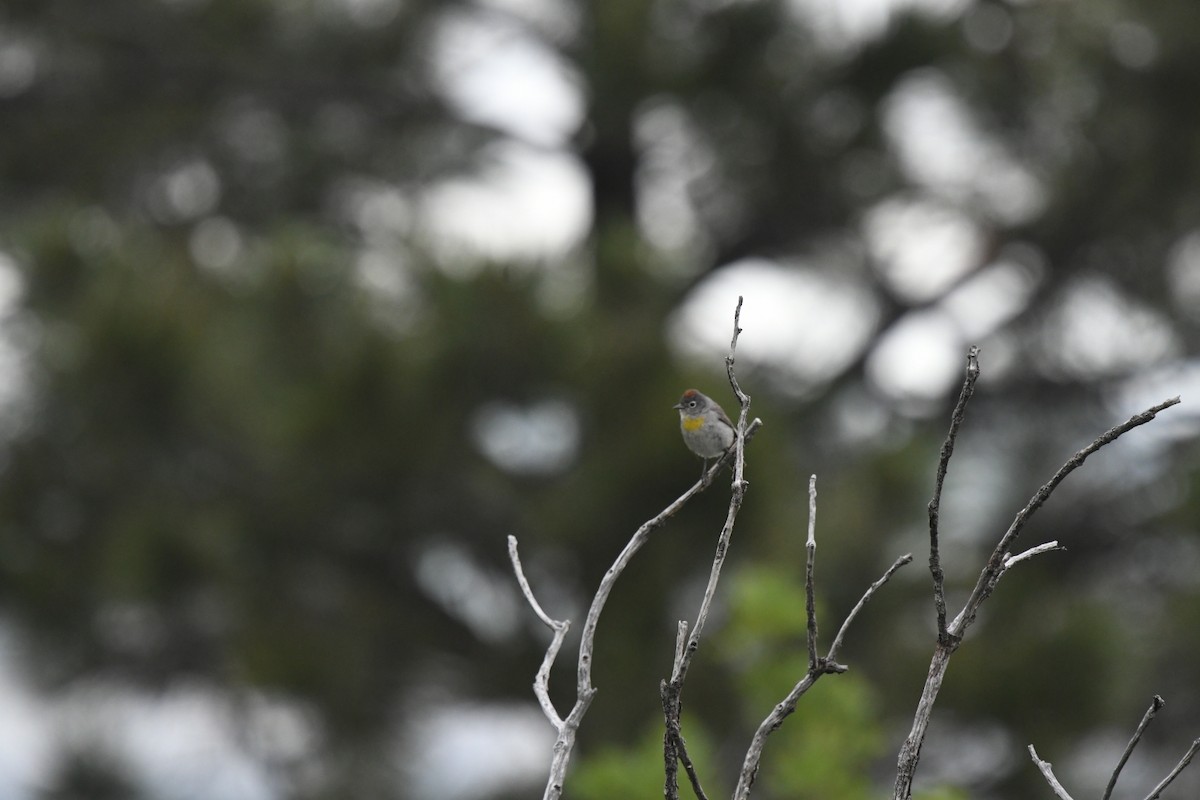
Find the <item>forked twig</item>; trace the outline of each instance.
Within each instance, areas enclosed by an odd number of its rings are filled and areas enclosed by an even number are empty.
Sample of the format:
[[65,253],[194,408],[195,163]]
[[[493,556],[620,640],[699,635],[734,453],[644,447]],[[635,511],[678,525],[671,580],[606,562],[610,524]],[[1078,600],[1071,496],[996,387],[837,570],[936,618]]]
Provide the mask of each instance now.
[[1107,431],[1067,460],[1049,481],[1037,490],[1026,505],[1016,516],[1005,533],[1001,538],[985,566],[969,599],[948,629],[951,636],[961,636],[974,620],[979,607],[989,596],[1003,570],[1003,563],[1007,553],[1032,515],[1040,508],[1063,480],[1092,454],[1131,430],[1152,421],[1160,412],[1179,403],[1181,399],[1177,396],[1168,399],[1134,416]]
[[1057,548],[1057,543],[1045,543],[1013,557],[1010,550],[1027,522],[1049,497],[1066,476],[1083,464],[1090,455],[1134,428],[1151,421],[1161,411],[1180,402],[1178,397],[1171,398],[1110,429],[1074,455],[1040,488],[1017,514],[989,557],[966,603],[951,622],[945,622],[944,579],[941,573],[938,546],[938,510],[943,483],[961,420],[979,374],[978,348],[973,347],[968,351],[966,375],[939,463],[934,496],[930,503],[930,564],[934,579],[935,607],[938,618],[938,638],[911,729],[899,752],[893,800],[911,800],[913,780],[935,701],[939,693],[951,657],[960,645],[967,630],[974,622],[980,607],[992,593],[1003,574],[1012,566],[1036,555]]
[[526,599],[536,614],[553,632],[553,637],[535,677],[533,688],[537,699],[549,721],[561,733],[564,723],[557,712],[549,696],[549,674],[570,626],[570,622],[566,620],[554,620],[544,611],[536,599],[525,575],[518,554],[516,537],[509,534],[507,538],[509,555],[519,585]]
[[756,730],[746,754],[734,794],[734,800],[747,800],[756,779],[766,738],[781,727],[786,718],[796,710],[799,700],[816,682],[822,675],[846,672],[847,668],[836,660],[850,625],[877,591],[888,581],[897,570],[912,560],[911,553],[898,558],[879,579],[872,583],[848,614],[824,658],[816,655],[817,625],[813,601],[813,564],[815,553],[816,476],[812,475],[809,484],[809,529],[806,547],[806,601],[808,657],[808,671],[783,700],[776,705]]

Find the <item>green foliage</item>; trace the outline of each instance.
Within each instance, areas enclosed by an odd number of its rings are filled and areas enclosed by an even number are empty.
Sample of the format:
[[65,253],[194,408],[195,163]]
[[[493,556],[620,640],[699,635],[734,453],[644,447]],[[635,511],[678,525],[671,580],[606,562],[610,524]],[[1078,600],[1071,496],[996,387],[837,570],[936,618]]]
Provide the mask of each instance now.
[[[770,796],[806,798],[837,797],[849,800],[874,796],[868,769],[884,744],[872,687],[852,672],[820,679],[801,699],[796,711],[768,738],[758,781]],[[805,599],[802,574],[775,566],[760,565],[741,569],[731,577],[730,622],[713,643],[735,672],[743,718],[756,726],[807,672]]]
[[940,789],[919,791],[914,792],[913,800],[968,800],[969,796],[964,791],[950,788],[944,788]]

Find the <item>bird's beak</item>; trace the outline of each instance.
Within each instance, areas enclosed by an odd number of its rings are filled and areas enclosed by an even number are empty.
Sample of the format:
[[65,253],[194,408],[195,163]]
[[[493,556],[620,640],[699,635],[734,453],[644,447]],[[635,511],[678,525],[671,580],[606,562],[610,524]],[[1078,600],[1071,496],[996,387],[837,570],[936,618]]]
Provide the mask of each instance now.
[[682,403],[676,403],[676,404],[672,406],[672,408],[678,410],[682,410],[683,406]]

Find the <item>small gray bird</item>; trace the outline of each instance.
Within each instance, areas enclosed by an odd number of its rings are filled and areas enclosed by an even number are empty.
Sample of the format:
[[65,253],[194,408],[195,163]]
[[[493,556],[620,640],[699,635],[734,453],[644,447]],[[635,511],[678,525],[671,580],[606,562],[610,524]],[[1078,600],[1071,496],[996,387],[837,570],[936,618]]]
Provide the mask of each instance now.
[[733,444],[736,437],[735,427],[725,412],[718,403],[695,389],[688,389],[683,394],[679,402],[672,407],[679,411],[681,432],[684,442],[691,451],[703,459],[702,479],[707,472],[707,460],[722,456]]

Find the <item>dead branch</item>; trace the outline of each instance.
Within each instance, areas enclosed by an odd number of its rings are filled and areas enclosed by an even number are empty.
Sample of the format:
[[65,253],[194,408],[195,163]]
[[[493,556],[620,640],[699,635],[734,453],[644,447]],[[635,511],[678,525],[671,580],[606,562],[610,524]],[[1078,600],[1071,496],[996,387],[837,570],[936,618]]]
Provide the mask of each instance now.
[[938,638],[910,732],[902,745],[898,756],[894,800],[910,800],[915,773],[933,709],[952,655],[960,645],[967,630],[975,621],[979,608],[986,600],[1008,568],[1037,554],[1058,548],[1056,543],[1046,543],[1013,557],[1010,550],[1029,519],[1040,508],[1066,476],[1083,464],[1090,455],[1129,431],[1154,419],[1159,412],[1180,402],[1178,397],[1169,399],[1110,429],[1069,459],[1017,514],[989,557],[970,596],[952,622],[945,624],[944,589],[938,552],[938,509],[943,482],[966,403],[972,395],[974,385],[979,376],[978,348],[972,347],[968,352],[966,374],[939,464],[933,499],[930,503],[930,562],[935,584],[935,609],[938,616]]
[[[589,608],[582,632],[577,667],[576,701],[566,717],[560,717],[549,698],[548,687],[549,673],[562,643],[569,621],[558,622],[548,617],[535,600],[516,555],[516,537],[509,536],[509,552],[518,581],[527,600],[539,618],[554,630],[555,634],[535,679],[534,690],[541,706],[557,732],[549,774],[543,796],[544,800],[557,800],[562,794],[566,772],[572,753],[578,729],[596,692],[591,679],[595,635],[600,616],[614,585],[634,556],[647,542],[654,531],[661,527],[693,497],[708,488],[707,478],[697,482],[660,512],[639,527],[603,576]],[[749,440],[761,426],[761,420],[755,419],[739,437],[739,442]],[[709,470],[708,478],[715,474],[732,456],[732,449]],[[562,626],[561,635],[557,626]]]
[[1135,730],[1134,734],[1127,745],[1114,770],[1103,794],[1101,800],[1109,800],[1122,769],[1140,740],[1144,732],[1157,713],[1165,705],[1165,701],[1159,696],[1155,694],[1149,707]]
[[[734,445],[723,459],[733,456],[733,476],[730,501],[725,521],[720,532],[708,580],[695,623],[691,627],[686,645],[681,648],[677,645],[670,679],[660,682],[660,694],[664,715],[664,797],[668,800],[678,800],[677,764],[683,763],[698,798],[705,798],[699,779],[686,755],[686,743],[682,735],[681,722],[683,685],[705,626],[731,540],[735,522],[741,507],[748,484],[744,477],[745,466],[744,449],[749,431],[747,423],[750,400],[738,384],[734,370],[736,346],[740,332],[740,313],[744,299],[739,296],[734,316],[734,324],[729,353],[725,360],[728,379],[740,406]],[[762,423],[756,418],[749,428],[753,429]],[[703,480],[708,480],[717,473],[711,470]]]
[[806,546],[806,611],[807,617],[808,671],[792,690],[768,715],[756,730],[746,754],[734,794],[734,800],[747,800],[756,779],[767,737],[782,726],[784,720],[796,710],[800,698],[825,674],[839,674],[849,669],[836,660],[850,625],[872,597],[892,576],[898,569],[912,560],[912,554],[906,554],[895,561],[882,576],[869,587],[847,616],[824,657],[819,657],[816,652],[817,624],[813,600],[814,595],[813,582],[815,551],[816,476],[812,475],[809,484],[809,528]]
[[1071,796],[1056,778],[1053,772],[1051,763],[1040,758],[1037,753],[1032,743],[1027,747],[1032,759],[1041,772],[1054,793],[1061,800],[1074,800]]
[[[1121,771],[1134,749],[1140,741],[1144,732],[1158,711],[1166,704],[1160,696],[1155,695],[1150,706],[1143,716],[1117,764],[1102,796],[1102,800],[1109,800]],[[1166,789],[1190,763],[1200,749],[1200,737],[1192,742],[1188,750],[1168,775],[1146,796],[1145,800],[1157,800]],[[1032,743],[1027,747],[1034,762],[1038,767],[1056,795],[1061,800],[1072,800],[1067,792],[1055,778],[1048,763],[1038,757]]]

